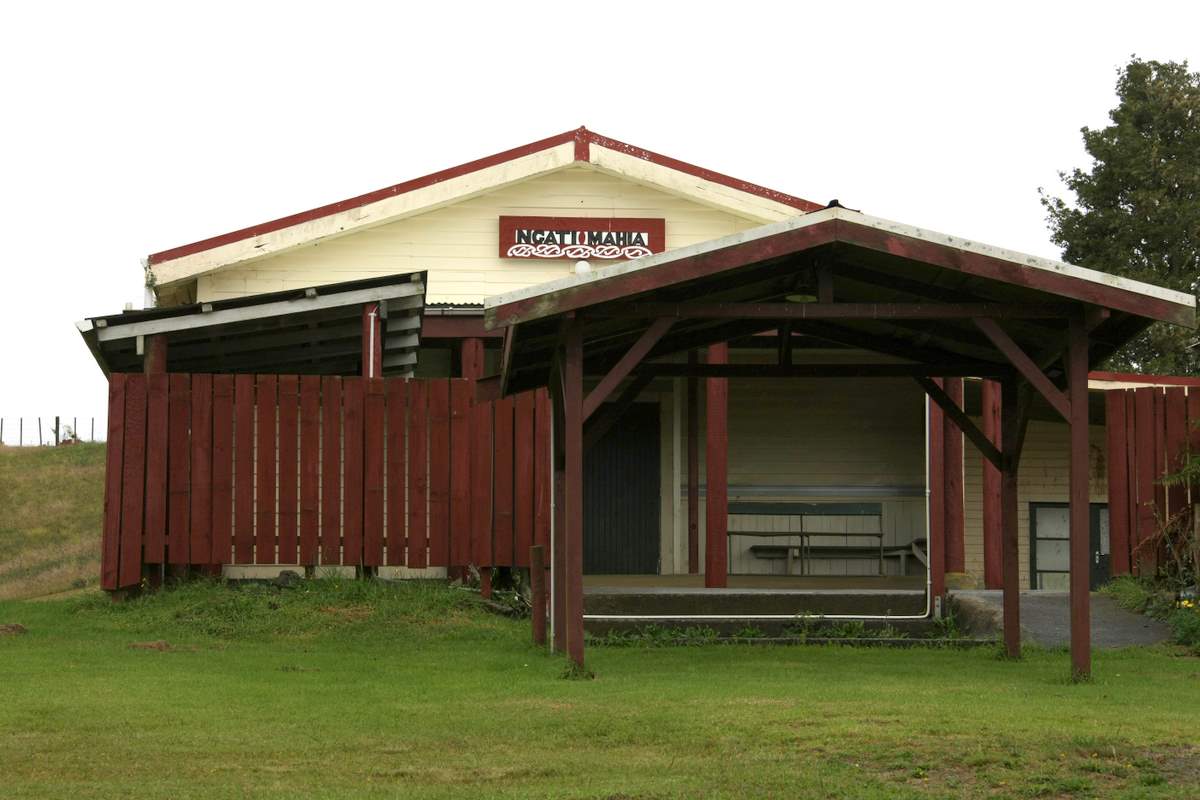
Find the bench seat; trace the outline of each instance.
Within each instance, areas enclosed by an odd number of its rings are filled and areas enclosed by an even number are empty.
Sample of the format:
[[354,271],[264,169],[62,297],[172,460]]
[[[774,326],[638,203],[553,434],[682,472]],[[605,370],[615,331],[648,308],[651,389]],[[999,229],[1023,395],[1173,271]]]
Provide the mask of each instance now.
[[[810,546],[806,551],[810,557],[820,557],[869,560],[876,560],[881,556],[878,547],[848,546]],[[779,560],[799,557],[800,545],[753,545],[748,548],[754,557],[766,560]],[[883,558],[900,558],[900,574],[907,574],[907,558],[916,555],[920,561],[922,554],[916,552],[911,545],[885,547],[882,553]]]

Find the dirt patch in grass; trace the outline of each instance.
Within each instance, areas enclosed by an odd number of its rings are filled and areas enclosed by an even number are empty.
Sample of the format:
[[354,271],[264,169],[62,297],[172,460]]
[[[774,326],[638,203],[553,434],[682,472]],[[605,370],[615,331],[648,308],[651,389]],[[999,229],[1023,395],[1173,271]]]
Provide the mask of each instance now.
[[0,636],[13,636],[27,633],[27,629],[22,625],[18,623],[10,623],[6,624],[0,624]]
[[1100,747],[1069,748],[1061,751],[1029,749],[1006,758],[1000,755],[1003,748],[992,748],[985,758],[973,753],[956,760],[947,747],[945,757],[936,760],[917,757],[911,753],[900,753],[885,763],[843,754],[844,761],[874,773],[883,780],[936,796],[982,797],[1009,796],[1060,798],[1107,796],[1149,786],[1190,786],[1200,782],[1200,748],[1185,745],[1157,749],[1135,748],[1110,743]]

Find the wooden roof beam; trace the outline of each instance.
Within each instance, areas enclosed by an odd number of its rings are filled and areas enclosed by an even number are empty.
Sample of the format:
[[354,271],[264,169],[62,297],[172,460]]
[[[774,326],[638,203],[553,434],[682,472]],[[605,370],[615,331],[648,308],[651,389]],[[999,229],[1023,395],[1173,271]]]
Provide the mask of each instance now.
[[822,378],[862,377],[1004,377],[1012,373],[1002,365],[974,362],[935,364],[802,364],[785,365],[771,364],[697,364],[657,362],[647,362],[634,369],[634,374],[661,377],[736,378],[782,378],[799,377]]
[[970,439],[983,456],[999,470],[1003,470],[1003,457],[1000,451],[963,411],[944,390],[928,377],[917,375],[915,379],[932,401],[936,403],[966,437]]
[[586,397],[583,402],[582,415],[585,422],[637,364],[641,362],[653,347],[670,329],[674,322],[672,318],[655,319],[642,333],[637,340],[608,372]]
[[935,363],[949,359],[969,357],[965,354],[929,349],[912,343],[910,339],[901,340],[895,337],[886,337],[842,327],[832,323],[816,321],[806,321],[796,326],[796,331],[826,341],[891,356],[924,363]]
[[851,302],[779,303],[634,303],[589,311],[589,316],[617,318],[730,319],[771,319],[775,320],[800,319],[886,319],[941,320],[986,318],[995,319],[1068,319],[1079,315],[1078,309],[1068,304],[1032,305],[1028,304],[974,303],[855,303]]
[[648,374],[635,376],[618,397],[615,402],[604,408],[587,423],[584,431],[583,444],[585,452],[603,437],[607,432],[624,414],[640,394],[653,380],[655,376]]
[[1063,418],[1069,421],[1071,417],[1069,399],[1042,370],[993,319],[975,319],[975,324],[1020,373],[1050,404]]

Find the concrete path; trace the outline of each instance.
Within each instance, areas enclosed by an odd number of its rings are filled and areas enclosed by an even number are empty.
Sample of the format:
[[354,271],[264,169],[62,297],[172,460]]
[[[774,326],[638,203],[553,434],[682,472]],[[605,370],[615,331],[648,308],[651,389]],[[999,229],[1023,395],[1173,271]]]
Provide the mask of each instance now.
[[[1092,593],[1091,598],[1091,633],[1093,646],[1103,648],[1158,644],[1170,640],[1170,629],[1163,623],[1146,616],[1130,612],[1120,607],[1109,597]],[[1028,591],[1020,594],[1022,640],[1046,647],[1061,647],[1069,645],[1069,598],[1067,593]],[[952,595],[967,608],[975,607],[982,611],[991,612],[999,633],[1002,625],[1001,592],[997,590],[954,590]]]

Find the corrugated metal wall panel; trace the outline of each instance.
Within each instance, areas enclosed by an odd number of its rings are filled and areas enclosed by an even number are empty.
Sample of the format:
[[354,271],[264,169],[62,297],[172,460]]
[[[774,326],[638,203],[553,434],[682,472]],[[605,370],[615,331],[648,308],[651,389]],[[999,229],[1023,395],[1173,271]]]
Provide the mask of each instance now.
[[660,517],[659,404],[635,403],[606,435],[589,450],[584,460],[584,572],[590,574],[658,574]]

